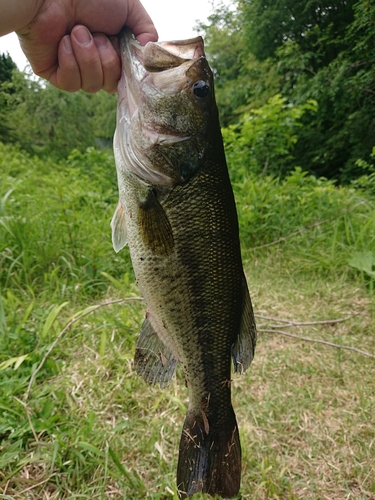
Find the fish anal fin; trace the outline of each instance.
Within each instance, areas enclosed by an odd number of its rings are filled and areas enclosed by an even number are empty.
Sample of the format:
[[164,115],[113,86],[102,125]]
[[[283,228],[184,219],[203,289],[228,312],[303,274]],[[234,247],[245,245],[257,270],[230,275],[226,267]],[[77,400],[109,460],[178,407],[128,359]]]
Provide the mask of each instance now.
[[247,285],[245,275],[243,278],[243,303],[241,323],[239,334],[237,339],[232,348],[232,355],[234,366],[234,371],[242,373],[247,369],[253,360],[257,337],[256,325],[249,291]]
[[160,339],[154,329],[147,316],[143,324],[137,341],[134,362],[135,369],[139,375],[143,377],[146,382],[152,385],[158,383],[162,388],[167,386],[171,380],[175,372],[178,361]]
[[115,252],[119,252],[127,243],[127,235],[125,217],[125,212],[123,207],[120,201],[119,201],[115,211],[111,222],[112,234],[112,241]]
[[232,407],[227,418],[221,424],[220,430],[207,423],[206,419],[202,417],[202,412],[189,411],[186,417],[180,441],[177,474],[177,484],[179,497],[183,499],[200,492],[212,495],[219,495],[224,498],[231,498],[237,495],[240,487],[241,471],[241,448],[236,420]]
[[167,216],[162,206],[158,200],[156,192],[153,190],[149,190],[144,200],[139,200],[138,221],[141,236],[145,245],[154,253],[159,256],[163,256],[170,255],[174,247],[174,243],[173,232]]

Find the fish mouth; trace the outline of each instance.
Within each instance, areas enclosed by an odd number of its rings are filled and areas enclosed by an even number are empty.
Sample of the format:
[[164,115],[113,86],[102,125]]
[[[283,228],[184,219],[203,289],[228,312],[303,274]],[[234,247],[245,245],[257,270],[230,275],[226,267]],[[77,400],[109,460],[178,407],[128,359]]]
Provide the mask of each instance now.
[[[165,95],[172,95],[181,91],[186,84],[186,74],[190,67],[198,60],[205,57],[203,39],[199,36],[191,39],[162,42],[150,42],[143,46],[136,40],[130,31],[126,29],[121,37],[122,74],[118,88],[119,99],[126,107],[130,120],[142,101],[144,93],[142,88],[146,85]],[[170,76],[170,70],[174,70],[172,79]]]
[[200,36],[186,40],[182,40],[154,43],[149,43],[144,47],[143,54],[143,58],[142,62],[145,69],[151,72],[155,72],[164,71],[168,69],[174,68],[179,66],[188,60],[196,60],[205,56],[204,51],[203,39]]
[[[150,42],[144,46],[140,45],[129,30],[125,30],[121,36],[122,75],[118,87],[117,130],[115,141],[115,148],[126,161],[127,169],[145,181],[162,186],[170,186],[186,182],[196,171],[203,156],[204,142],[196,138],[206,126],[207,112],[200,109],[193,94],[192,87],[196,81],[204,79],[211,82],[212,76],[205,58],[203,40],[200,36],[186,40],[180,40],[164,42]],[[191,109],[192,120],[187,112],[187,108]]]

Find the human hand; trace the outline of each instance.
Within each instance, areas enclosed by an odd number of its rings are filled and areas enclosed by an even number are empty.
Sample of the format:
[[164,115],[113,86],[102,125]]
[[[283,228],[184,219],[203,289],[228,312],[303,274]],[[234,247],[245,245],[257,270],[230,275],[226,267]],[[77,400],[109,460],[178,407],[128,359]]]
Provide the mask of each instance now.
[[82,89],[87,92],[93,93],[103,89],[109,92],[116,92],[117,84],[121,74],[121,68],[117,35],[125,25],[131,29],[140,43],[145,44],[149,41],[158,41],[157,33],[151,19],[139,0],[39,0],[40,5],[33,18],[25,27],[17,30],[22,48],[35,74],[44,78],[58,88],[72,92]]

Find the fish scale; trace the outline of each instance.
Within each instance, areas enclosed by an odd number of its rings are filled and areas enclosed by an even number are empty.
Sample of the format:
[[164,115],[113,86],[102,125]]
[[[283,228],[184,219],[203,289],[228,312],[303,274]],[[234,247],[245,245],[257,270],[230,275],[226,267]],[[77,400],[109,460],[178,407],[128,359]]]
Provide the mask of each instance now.
[[[177,363],[181,363],[189,394],[189,404],[180,441],[177,474],[177,487],[181,499],[203,491],[230,499],[239,492],[241,471],[241,450],[237,423],[231,401],[231,362],[233,358],[235,371],[244,371],[252,361],[256,339],[256,331],[251,302],[242,266],[236,209],[226,164],[213,90],[212,74],[203,55],[203,43],[201,38],[180,42],[164,42],[143,48],[126,32],[122,38],[123,81],[119,85],[118,122],[114,142],[120,200],[112,222],[113,240],[116,251],[128,243],[138,286],[147,304],[147,313],[136,345],[135,369],[147,382],[165,387],[173,376]],[[183,58],[178,45],[183,44]]]

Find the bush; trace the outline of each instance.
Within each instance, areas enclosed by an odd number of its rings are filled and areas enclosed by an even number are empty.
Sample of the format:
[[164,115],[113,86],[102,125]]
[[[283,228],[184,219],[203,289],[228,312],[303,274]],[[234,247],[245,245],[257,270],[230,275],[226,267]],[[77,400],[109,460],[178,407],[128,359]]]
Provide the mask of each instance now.
[[277,176],[285,176],[293,167],[293,149],[298,140],[297,129],[302,126],[300,120],[306,111],[315,112],[317,106],[316,101],[310,100],[301,106],[291,106],[281,95],[277,94],[270,99],[266,104],[257,109],[252,109],[243,115],[239,123],[222,129],[223,138],[226,149],[228,161],[231,167],[234,179],[237,178],[236,171],[240,176],[247,172],[258,174],[271,174]]

